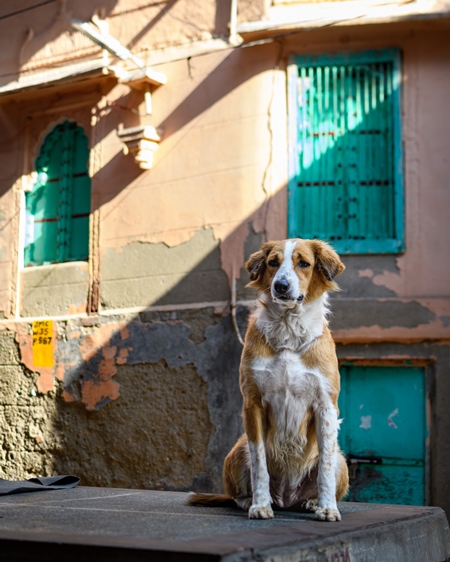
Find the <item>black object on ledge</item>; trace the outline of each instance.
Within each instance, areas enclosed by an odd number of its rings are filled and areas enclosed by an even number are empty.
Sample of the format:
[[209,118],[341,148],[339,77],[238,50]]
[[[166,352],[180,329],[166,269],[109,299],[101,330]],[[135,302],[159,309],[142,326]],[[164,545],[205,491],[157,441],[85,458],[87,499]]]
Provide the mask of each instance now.
[[0,478],[0,495],[6,495],[30,492],[52,490],[65,489],[74,487],[81,481],[78,477],[71,475],[65,475],[61,476],[41,477],[32,478],[25,481],[15,481],[5,480]]

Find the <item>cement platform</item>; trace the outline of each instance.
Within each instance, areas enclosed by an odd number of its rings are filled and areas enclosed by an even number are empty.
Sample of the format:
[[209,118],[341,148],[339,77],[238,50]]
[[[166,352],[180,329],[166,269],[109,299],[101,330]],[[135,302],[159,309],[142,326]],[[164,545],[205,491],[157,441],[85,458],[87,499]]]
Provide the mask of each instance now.
[[79,487],[69,490],[47,491],[0,497],[0,561],[100,562],[107,561],[211,561],[242,562],[250,560],[282,562],[442,562],[450,557],[449,527],[444,513],[440,508],[395,506],[369,504],[341,503],[342,521],[334,523],[315,522],[310,515],[278,510],[273,520],[249,520],[246,513],[237,509],[196,507],[185,506],[185,493]]

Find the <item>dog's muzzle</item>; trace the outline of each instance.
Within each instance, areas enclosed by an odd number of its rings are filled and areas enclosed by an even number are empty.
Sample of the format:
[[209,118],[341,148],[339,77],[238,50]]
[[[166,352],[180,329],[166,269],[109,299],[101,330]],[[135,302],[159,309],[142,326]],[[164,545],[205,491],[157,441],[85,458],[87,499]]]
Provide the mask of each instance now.
[[290,288],[290,285],[288,281],[284,279],[275,282],[274,285],[274,290],[275,294],[279,297],[283,297],[287,296],[288,293]]
[[288,280],[282,278],[275,281],[272,287],[272,296],[275,300],[279,301],[288,302],[297,302],[299,303],[303,301],[305,295],[300,295],[297,297],[292,294],[291,286]]

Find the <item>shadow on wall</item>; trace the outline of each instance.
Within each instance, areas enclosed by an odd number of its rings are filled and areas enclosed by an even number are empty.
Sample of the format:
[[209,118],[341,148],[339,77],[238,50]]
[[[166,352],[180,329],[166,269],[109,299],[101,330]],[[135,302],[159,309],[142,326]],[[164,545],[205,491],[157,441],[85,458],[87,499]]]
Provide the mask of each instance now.
[[[238,382],[238,372],[241,349],[228,310],[218,310],[210,303],[230,300],[229,283],[222,266],[232,251],[245,243],[245,256],[258,249],[264,237],[264,224],[275,208],[284,208],[275,199],[287,197],[284,188],[261,206],[224,240],[216,243],[193,264],[188,258],[179,269],[164,271],[159,279],[152,275],[152,264],[159,263],[157,253],[161,252],[178,258],[166,261],[178,264],[181,259],[192,254],[187,245],[171,248],[162,245],[140,244],[130,262],[110,262],[111,276],[102,277],[103,305],[109,308],[122,308],[138,302],[167,307],[167,311],[144,311],[138,315],[97,317],[60,323],[57,354],[58,373],[62,381],[56,400],[57,410],[54,416],[54,440],[48,450],[52,457],[51,472],[79,474],[84,484],[103,486],[215,491],[220,491],[223,459],[241,432],[241,400]],[[210,77],[197,87],[208,89],[200,106],[191,94],[164,122],[169,133],[183,126],[242,81],[259,70],[252,67],[248,74],[236,72],[236,81],[224,91]],[[107,173],[124,175],[117,182],[120,190],[132,181],[132,169],[126,165],[121,173],[118,159],[114,158]],[[248,294],[243,287],[248,279],[240,263],[239,296],[244,299]],[[237,316],[244,334],[248,309],[241,308]],[[113,285],[113,273],[123,271],[122,288]],[[176,303],[193,305],[191,309],[176,310]],[[198,234],[200,242],[212,234],[206,230]],[[148,297],[158,283],[161,291]],[[195,308],[194,303],[205,301],[201,308]],[[351,134],[358,134],[358,125]],[[347,162],[345,153],[341,162]],[[222,64],[228,64],[229,56]]]
[[[229,308],[217,309],[206,300],[201,308],[175,310],[169,306],[167,311],[144,310],[139,315],[86,319],[82,328],[77,320],[69,321],[60,326],[57,353],[57,364],[64,372],[62,384],[58,387],[52,433],[55,437],[51,451],[53,473],[73,473],[80,476],[84,485],[177,490],[201,490],[220,491],[223,459],[241,433],[241,398],[238,379],[241,347],[234,330]],[[221,269],[218,246],[157,302],[172,305],[183,295],[184,303],[199,303],[199,290],[208,285],[213,287],[207,296],[216,301],[230,299],[228,279]],[[252,231],[252,219],[265,210],[264,206],[247,220],[248,233],[245,250],[247,255],[259,248],[263,235]],[[245,332],[248,309],[240,307],[237,315],[241,333]],[[250,296],[243,286],[247,281],[246,271],[239,288],[240,297]],[[282,190],[275,197],[286,197]]]
[[[24,13],[20,20],[24,38],[29,33],[30,38],[19,48],[14,66],[0,81],[1,86],[18,79],[20,68],[33,58],[43,47],[67,32],[74,33],[70,26],[70,18],[90,21],[95,11],[90,1],[82,0],[70,6],[70,13],[57,2]],[[248,65],[241,76],[242,66],[237,69],[232,80],[226,80],[221,72],[228,63],[224,61],[187,97],[182,104],[158,126],[163,128],[165,138],[204,111],[257,71]],[[6,193],[22,171],[20,156],[24,152],[23,141],[25,126],[23,122],[24,112],[22,107],[17,108],[14,104],[7,106],[7,112],[0,107],[0,121],[5,137],[0,143],[0,151],[8,151],[8,164],[1,163],[0,195]],[[93,211],[113,198],[138,177],[142,172],[133,162],[132,158],[125,158],[121,153],[115,157],[100,171],[95,179],[101,187],[98,194],[93,194]],[[96,128],[96,142],[99,142],[109,134],[116,130],[120,122],[126,127],[132,127],[140,122],[135,110],[143,102],[143,92],[133,91],[112,105],[110,112],[104,112],[101,120],[101,125]],[[217,2],[213,35],[226,35],[229,12],[229,2]],[[153,27],[180,1],[163,2],[156,16],[147,25],[130,43],[130,48],[146,33]],[[89,82],[73,85],[74,97],[93,93]],[[107,17],[115,8],[118,0],[103,0],[102,5],[102,17]],[[38,113],[42,114],[43,110],[52,108],[54,103],[53,95],[49,90],[48,105],[45,97],[40,97]],[[115,83],[105,77],[99,92],[99,99],[114,87]],[[0,48],[5,40],[3,52],[8,52],[12,41],[10,33],[0,33]],[[12,162],[10,154],[17,155],[17,162]],[[107,182],[110,177],[116,178],[114,182]],[[66,90],[64,95],[70,97],[70,93]],[[8,25],[9,18],[1,25]],[[0,224],[0,228],[4,228],[8,225]]]
[[[164,139],[185,126],[230,93],[236,90],[248,80],[273,68],[279,54],[271,44],[259,46],[256,48],[248,47],[232,50],[196,87],[158,126],[164,131]],[[194,66],[195,60],[189,63]],[[190,71],[195,73],[195,67]]]
[[[196,303],[206,301],[202,308],[161,312],[146,311],[138,315],[99,317],[57,323],[59,333],[56,355],[58,385],[56,397],[39,393],[35,402],[43,405],[41,411],[54,411],[51,431],[45,431],[46,439],[42,441],[38,427],[46,417],[37,411],[30,439],[43,459],[46,473],[75,473],[81,477],[83,484],[118,487],[220,490],[223,459],[241,432],[241,400],[238,382],[238,373],[241,347],[236,336],[228,309],[220,310],[207,302],[228,301],[230,297],[228,277],[223,271],[222,258],[247,239],[246,255],[257,249],[263,237],[262,232],[254,232],[254,222],[264,223],[270,201],[268,201],[223,241],[213,240],[211,252],[203,253],[197,262],[177,271],[169,288],[161,279],[162,291],[150,304]],[[267,70],[270,61],[259,61],[255,68],[247,58],[244,70],[233,69],[233,78],[225,82],[221,73],[231,57],[242,57],[234,52],[163,122],[169,134],[188,123],[242,82],[262,69]],[[99,188],[93,195],[94,208],[98,208],[114,197],[137,177],[138,172],[134,163],[120,155],[113,157],[102,172],[115,179],[114,184],[106,186],[101,176],[97,177]],[[103,138],[116,127],[121,117],[119,109],[104,116],[99,136]],[[148,278],[140,285],[145,305],[154,280]],[[248,311],[243,309],[237,312],[242,333]],[[30,455],[29,471],[36,473],[35,457]],[[34,380],[35,374],[25,370],[26,377]],[[283,189],[275,197],[286,198]],[[179,248],[165,249],[174,254]],[[33,402],[32,393],[26,399]]]
[[[0,41],[0,46],[3,52],[11,53],[11,45],[15,47],[13,56],[9,57],[8,64],[9,72],[3,74],[0,78],[0,87],[18,79],[21,68],[26,66],[38,52],[46,48],[48,44],[56,40],[67,31],[71,36],[75,33],[71,27],[70,19],[73,18],[88,22],[99,8],[88,0],[78,0],[70,3],[70,9],[66,9],[66,2],[47,2],[47,6],[39,3],[21,14],[16,14],[3,19],[1,26]],[[117,4],[117,0],[101,0],[103,18],[111,13]],[[9,8],[4,7],[1,15],[6,16],[15,12],[12,8],[13,4],[9,2]]]
[[[183,129],[202,114],[254,76],[264,72],[273,67],[274,55],[273,46],[269,45],[243,51],[239,49],[228,54],[163,121],[158,124],[157,128],[163,131],[164,142],[173,134]],[[93,185],[99,185],[99,193],[93,197],[93,211],[112,200],[143,173],[136,165],[131,157],[126,157],[120,152],[101,168],[97,174],[92,178]],[[103,117],[99,131],[99,141],[116,130],[121,122],[125,128],[139,124],[138,118],[133,112],[143,100],[143,94],[139,92],[132,92],[127,96],[121,99],[119,103],[113,105],[112,110]],[[158,163],[162,166],[166,160],[178,146],[174,145]],[[115,178],[112,183],[109,178]]]
[[230,316],[207,308],[182,312],[146,312],[127,321],[100,323],[85,331],[86,337],[70,339],[79,327],[66,326],[68,341],[58,345],[59,353],[77,355],[77,349],[67,350],[69,346],[81,346],[82,362],[65,373],[63,393],[57,396],[57,410],[53,424],[59,443],[52,452],[54,473],[75,473],[81,477],[83,484],[104,486],[161,489],[220,489],[222,460],[241,431],[238,371],[241,348],[233,331]]

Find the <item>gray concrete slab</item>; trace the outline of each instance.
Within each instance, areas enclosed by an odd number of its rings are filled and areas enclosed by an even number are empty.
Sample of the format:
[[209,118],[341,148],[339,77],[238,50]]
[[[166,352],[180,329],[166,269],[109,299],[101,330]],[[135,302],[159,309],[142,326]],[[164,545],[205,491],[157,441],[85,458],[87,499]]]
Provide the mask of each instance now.
[[269,521],[249,520],[244,512],[237,509],[196,507],[185,506],[186,493],[79,487],[69,490],[47,491],[0,497],[0,560],[17,562],[34,561],[118,561],[167,560],[172,561],[211,560],[228,562],[254,560],[272,562],[442,562],[450,558],[450,541],[448,524],[444,513],[440,508],[377,505],[373,504],[340,503],[343,520],[337,523],[315,522],[311,515],[288,511],[277,511],[274,519]]

